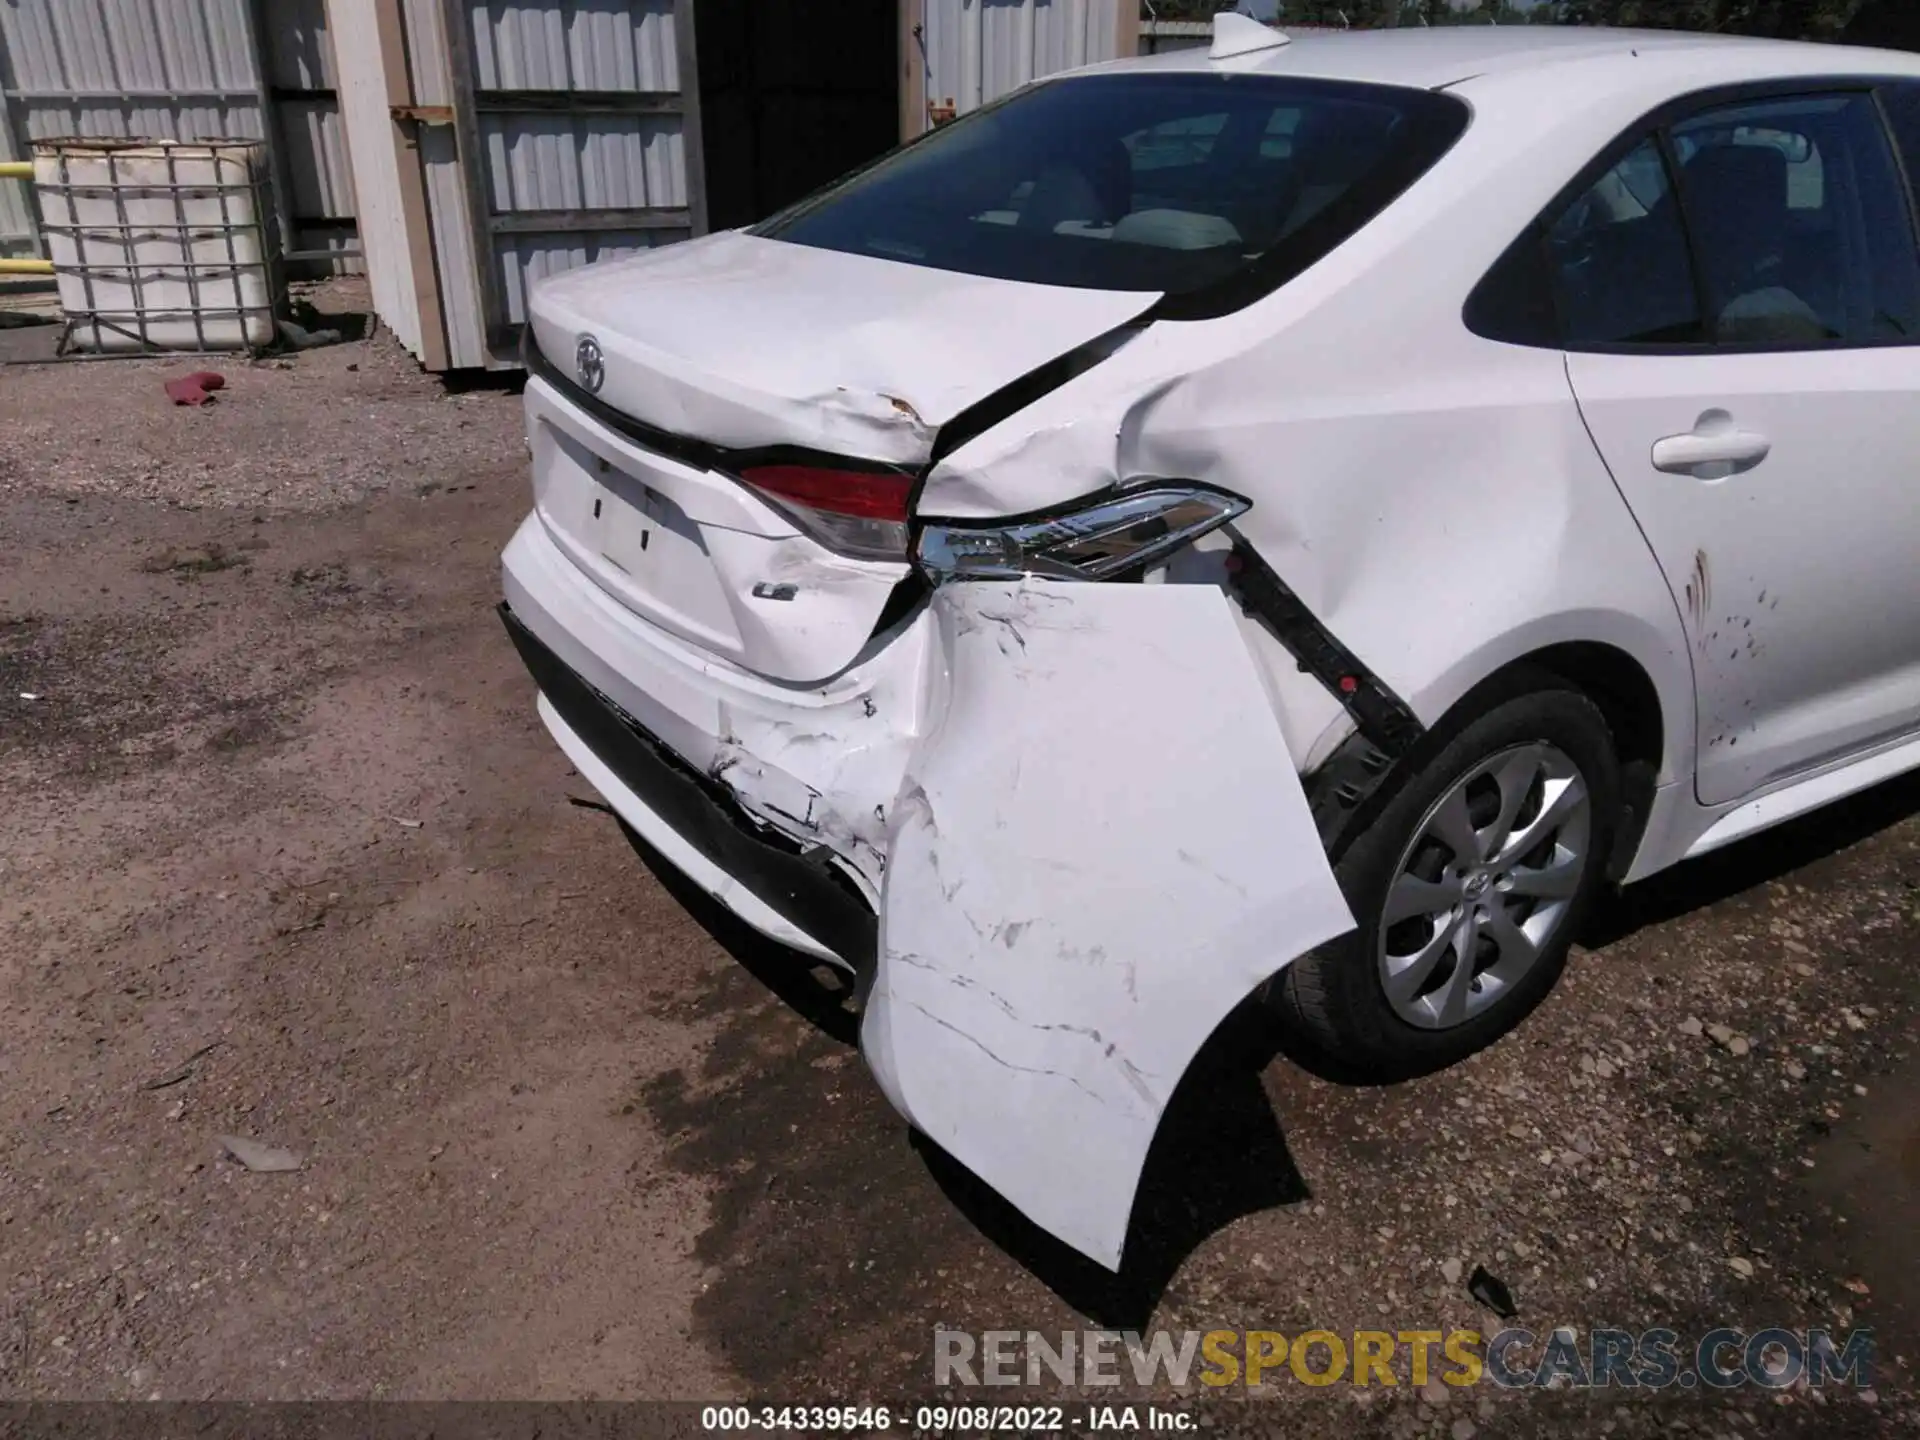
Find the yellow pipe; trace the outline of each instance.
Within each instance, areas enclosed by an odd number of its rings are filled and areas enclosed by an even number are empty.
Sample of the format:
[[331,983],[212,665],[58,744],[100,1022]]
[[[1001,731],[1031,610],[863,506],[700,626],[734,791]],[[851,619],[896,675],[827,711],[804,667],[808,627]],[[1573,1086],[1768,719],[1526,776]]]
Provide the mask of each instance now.
[[[10,258],[0,258],[0,275],[20,274],[49,275],[55,272],[50,260],[31,258],[16,259]],[[0,161],[0,178],[13,179],[32,179],[34,169],[31,161]]]
[[[32,258],[0,258],[0,275],[26,274],[33,275],[50,275],[54,273],[54,268],[50,260]],[[34,171],[33,163],[29,161],[0,161],[0,179],[32,179]]]

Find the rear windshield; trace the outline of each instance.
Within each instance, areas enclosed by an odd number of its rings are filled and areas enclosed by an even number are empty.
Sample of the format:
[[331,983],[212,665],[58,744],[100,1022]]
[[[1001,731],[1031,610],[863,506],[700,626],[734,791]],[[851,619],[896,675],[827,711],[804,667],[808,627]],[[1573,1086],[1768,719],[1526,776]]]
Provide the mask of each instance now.
[[764,223],[755,233],[789,242],[996,278],[1073,287],[1192,294],[1214,287],[1284,251],[1289,273],[1310,264],[1367,222],[1450,146],[1467,124],[1464,104],[1427,91],[1339,82],[1185,72],[1095,75],[1044,82],[958,120]]

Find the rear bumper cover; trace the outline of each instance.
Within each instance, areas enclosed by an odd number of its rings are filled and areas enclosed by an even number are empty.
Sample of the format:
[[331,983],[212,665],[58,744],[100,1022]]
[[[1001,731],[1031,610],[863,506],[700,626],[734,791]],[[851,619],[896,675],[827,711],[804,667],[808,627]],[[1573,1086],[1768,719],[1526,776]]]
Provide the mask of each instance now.
[[[722,874],[860,973],[870,971],[874,961],[877,924],[876,913],[835,874],[831,853],[823,847],[808,848],[753,818],[725,787],[684,762],[634,718],[568,666],[517,618],[504,601],[497,609],[509,635],[554,715],[656,818]],[[644,836],[657,846],[662,836]]]
[[1119,1268],[1141,1171],[1162,1115],[1188,1065],[1225,1016],[1270,974],[1352,926],[1278,723],[1227,596],[1214,586],[970,582],[939,587],[928,605],[833,682],[760,693],[750,677],[669,652],[637,617],[623,617],[526,528],[506,554],[507,628],[541,687],[540,712],[563,751],[623,819],[718,900],[764,933],[856,969],[866,996],[860,1047],[882,1091],[901,1114],[1047,1231],[1105,1265]]

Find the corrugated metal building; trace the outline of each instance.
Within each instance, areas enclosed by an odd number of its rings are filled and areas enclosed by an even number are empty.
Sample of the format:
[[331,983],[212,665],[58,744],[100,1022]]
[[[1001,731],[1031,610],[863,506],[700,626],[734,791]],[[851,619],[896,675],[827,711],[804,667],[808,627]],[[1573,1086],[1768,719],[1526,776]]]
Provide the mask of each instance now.
[[[1045,73],[1135,51],[1138,0],[0,0],[0,158],[26,157],[32,139],[60,135],[267,139],[288,252],[363,255],[379,317],[429,369],[511,365],[528,287],[542,275],[758,219],[897,144]],[[0,253],[36,254],[31,203],[22,182],[0,180]]]
[[1138,54],[1148,55],[1201,47],[1210,43],[1212,32],[1211,21],[1189,21],[1148,19],[1141,22]]
[[[1140,23],[1136,4],[1104,0],[1040,0],[1040,4],[998,0],[928,0],[915,8],[924,13],[924,63],[928,117],[939,118],[968,111],[1039,76],[1135,52]],[[918,127],[904,128],[902,139],[920,133],[930,122],[922,116]]]
[[680,77],[690,72],[688,0],[330,0],[339,68],[341,109],[355,161],[363,244],[378,314],[408,349],[433,370],[509,363],[512,333],[524,318],[525,287],[542,275],[694,234],[701,220],[696,171],[687,164],[689,139],[696,140]]
[[[29,158],[31,141],[52,136],[266,139],[283,227],[282,246],[291,254],[335,255],[354,249],[354,187],[335,97],[325,0],[5,0],[0,5],[0,158]],[[0,180],[0,254],[39,254],[32,209],[24,182]]]
[[543,274],[754,221],[923,130],[1048,72],[1135,51],[1137,0],[330,0],[342,113],[355,163],[361,235],[380,317],[429,369],[511,364],[528,285]]
[[[1140,23],[1138,54],[1147,55],[1204,47],[1211,43],[1213,24],[1209,21],[1182,21],[1147,18]],[[1278,27],[1291,34],[1338,33],[1343,27],[1326,25],[1289,23],[1283,19]]]

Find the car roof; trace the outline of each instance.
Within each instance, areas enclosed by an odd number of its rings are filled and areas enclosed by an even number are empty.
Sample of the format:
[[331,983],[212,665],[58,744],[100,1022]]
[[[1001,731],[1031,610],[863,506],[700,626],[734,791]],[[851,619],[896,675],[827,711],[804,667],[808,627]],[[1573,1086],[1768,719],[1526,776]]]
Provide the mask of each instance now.
[[1544,25],[1479,25],[1300,33],[1281,46],[1216,61],[1201,47],[1111,62],[1078,73],[1129,71],[1225,73],[1328,78],[1438,89],[1481,78],[1522,77],[1548,66],[1556,67],[1556,83],[1602,86],[1635,70],[1637,61],[1663,55],[1699,65],[1701,85],[1798,74],[1920,73],[1920,57],[1892,51],[1689,32]]

